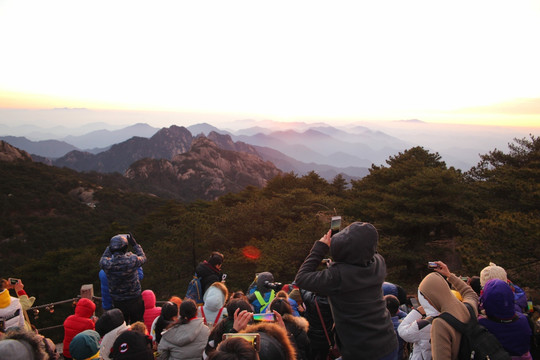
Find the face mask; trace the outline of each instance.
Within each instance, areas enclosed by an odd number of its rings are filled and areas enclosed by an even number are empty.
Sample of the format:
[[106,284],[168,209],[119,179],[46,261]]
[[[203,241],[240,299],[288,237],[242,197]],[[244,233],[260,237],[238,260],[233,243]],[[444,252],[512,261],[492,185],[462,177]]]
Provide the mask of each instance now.
[[430,317],[434,317],[439,315],[441,313],[436,309],[434,308],[422,294],[418,290],[418,299],[420,304],[423,308],[426,314],[426,316]]

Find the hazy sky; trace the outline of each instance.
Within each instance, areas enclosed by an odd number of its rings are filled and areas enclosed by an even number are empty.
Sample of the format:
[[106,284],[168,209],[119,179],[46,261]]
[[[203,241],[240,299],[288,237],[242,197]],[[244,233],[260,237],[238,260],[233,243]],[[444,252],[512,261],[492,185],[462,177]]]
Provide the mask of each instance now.
[[[539,127],[540,121],[540,1],[502,0],[314,1],[110,1],[0,0],[0,109],[86,108],[92,110],[137,110],[205,114],[211,117],[316,121],[332,119],[336,122],[375,120],[421,119],[425,121],[488,124],[504,124]],[[0,123],[10,121],[2,111]],[[28,111],[28,121],[36,121]]]

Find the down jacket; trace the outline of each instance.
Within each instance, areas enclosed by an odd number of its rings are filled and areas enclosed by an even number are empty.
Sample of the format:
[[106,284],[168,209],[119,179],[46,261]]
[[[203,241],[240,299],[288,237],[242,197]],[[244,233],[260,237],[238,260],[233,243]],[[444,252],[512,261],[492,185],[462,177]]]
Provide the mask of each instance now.
[[209,328],[203,323],[203,319],[199,318],[195,318],[188,323],[175,325],[164,332],[158,346],[158,351],[160,355],[156,358],[159,360],[201,360],[210,332]]
[[86,298],[81,298],[76,305],[74,314],[67,317],[63,324],[64,328],[63,353],[65,357],[72,357],[69,351],[69,346],[71,341],[76,335],[85,330],[95,330],[95,323],[91,318],[95,312],[96,306],[94,302]]
[[108,282],[110,295],[113,301],[124,301],[134,299],[141,295],[141,287],[138,275],[138,268],[142,266],[146,261],[146,256],[141,246],[138,244],[133,247],[134,253],[130,252],[124,253],[118,252],[112,253],[108,246],[100,259],[100,266],[106,274]]
[[152,290],[144,290],[141,295],[143,299],[145,308],[143,318],[145,324],[149,332],[150,332],[152,325],[154,321],[161,313],[161,307],[156,307],[156,296]]

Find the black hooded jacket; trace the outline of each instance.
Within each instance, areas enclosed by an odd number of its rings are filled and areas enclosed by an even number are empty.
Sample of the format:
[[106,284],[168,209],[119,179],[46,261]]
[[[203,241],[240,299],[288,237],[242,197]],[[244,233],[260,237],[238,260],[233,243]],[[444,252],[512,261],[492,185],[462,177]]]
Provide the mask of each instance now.
[[355,359],[379,359],[395,351],[398,347],[397,338],[383,296],[382,287],[386,274],[386,266],[383,257],[376,253],[378,234],[373,225],[367,223],[355,222],[331,238],[330,252],[334,260],[330,267],[321,271],[316,270],[329,249],[325,243],[317,241],[297,273],[295,281],[300,288],[328,296],[333,314],[338,338],[338,345],[344,360]]
[[200,279],[203,290],[203,295],[209,287],[215,282],[218,282],[222,280],[222,273],[215,267],[206,261],[205,261],[198,264],[195,271]]

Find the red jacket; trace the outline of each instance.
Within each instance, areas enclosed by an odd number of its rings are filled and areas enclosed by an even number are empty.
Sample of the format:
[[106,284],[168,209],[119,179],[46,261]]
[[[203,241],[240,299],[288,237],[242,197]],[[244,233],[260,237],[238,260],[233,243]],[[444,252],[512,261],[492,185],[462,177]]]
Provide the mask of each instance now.
[[69,346],[72,339],[79,333],[85,330],[95,330],[95,324],[91,317],[94,313],[96,306],[92,301],[86,298],[81,298],[76,305],[75,310],[75,314],[67,317],[63,324],[64,330],[63,353],[65,357],[72,357],[69,351]]
[[151,332],[151,327],[153,322],[161,313],[161,307],[156,307],[156,298],[154,292],[151,290],[145,290],[142,292],[142,296],[144,303],[145,309],[143,317],[146,326],[149,333]]

